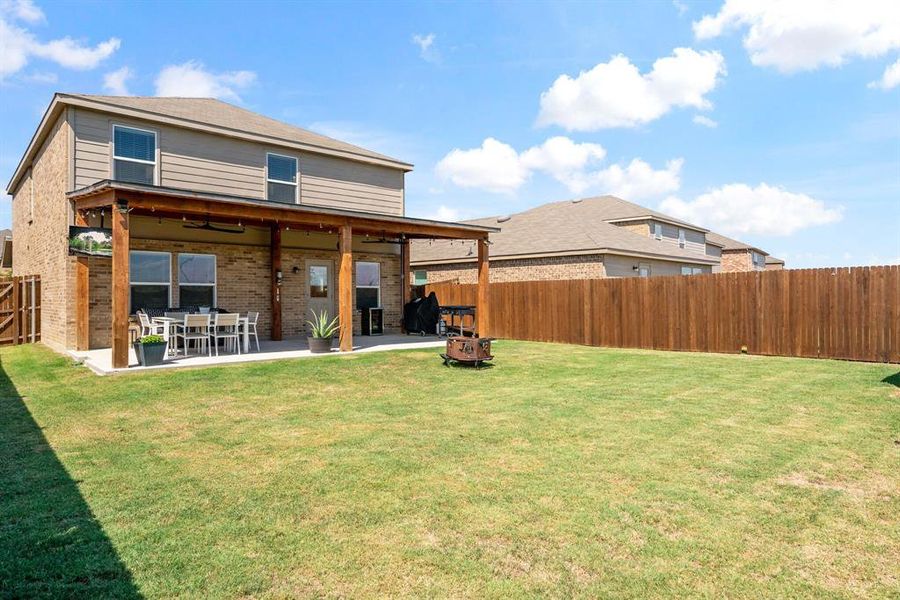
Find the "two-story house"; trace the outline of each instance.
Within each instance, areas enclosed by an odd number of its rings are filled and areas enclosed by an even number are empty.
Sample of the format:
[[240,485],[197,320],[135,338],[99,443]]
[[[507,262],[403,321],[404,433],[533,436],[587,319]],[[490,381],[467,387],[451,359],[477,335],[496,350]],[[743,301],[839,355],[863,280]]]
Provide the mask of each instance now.
[[[471,220],[466,223],[501,228],[491,238],[491,277],[493,281],[512,281],[558,279],[584,279],[610,277],[645,277],[665,275],[686,275],[744,270],[765,269],[768,255],[764,251],[714,233],[706,229],[613,196],[603,196],[549,203],[517,214]],[[453,280],[471,284],[475,279],[474,261],[476,257],[473,245],[465,242],[439,241],[424,241],[411,243],[411,260],[415,284]]]
[[[383,306],[386,331],[399,330],[408,290],[409,239],[467,239],[481,248],[484,291],[487,298],[487,242],[491,227],[405,218],[404,178],[410,164],[212,99],[100,96],[55,94],[6,189],[13,199],[13,274],[36,274],[42,277],[42,340],[55,349],[83,349],[112,346],[113,367],[128,366],[129,317],[138,309],[204,305],[236,312],[260,312],[259,329],[270,332],[272,339],[304,333],[310,309],[323,310],[340,317],[341,350],[351,351],[361,307]],[[70,226],[96,227],[111,233],[111,256],[79,256],[69,251]],[[486,305],[479,311],[486,320]]]

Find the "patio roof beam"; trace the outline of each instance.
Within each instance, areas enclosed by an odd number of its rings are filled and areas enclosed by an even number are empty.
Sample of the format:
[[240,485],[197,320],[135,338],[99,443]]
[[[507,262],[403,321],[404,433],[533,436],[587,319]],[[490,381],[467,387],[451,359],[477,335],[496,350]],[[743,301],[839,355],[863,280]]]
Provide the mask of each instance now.
[[271,307],[272,311],[271,328],[271,339],[274,341],[282,341],[282,281],[283,277],[282,266],[282,230],[280,225],[273,225],[271,228],[271,243],[270,247],[271,265]]
[[[141,192],[119,192],[119,200],[127,201],[130,209],[139,213],[160,216],[199,218],[214,220],[239,220],[248,222],[275,223],[300,228],[313,228],[326,227],[337,229],[349,222],[357,234],[384,235],[398,235],[405,234],[409,237],[456,239],[487,239],[489,232],[465,227],[426,223],[412,223],[399,219],[331,214],[312,210],[298,211],[287,206],[279,207],[275,202],[270,206],[185,197],[152,194]],[[115,198],[111,193],[103,193],[95,196],[79,197],[74,200],[76,210],[94,209],[111,205]]]
[[476,331],[479,337],[488,337],[490,312],[489,311],[490,284],[489,267],[489,250],[486,240],[478,240],[477,267],[476,314]]
[[351,352],[353,348],[353,294],[352,271],[352,238],[353,232],[351,224],[346,224],[341,227],[339,235],[339,275],[338,284],[339,306],[338,313],[339,321],[340,352]]
[[112,368],[124,368],[128,366],[129,293],[129,246],[130,242],[129,221],[129,215],[126,207],[121,205],[115,205],[111,211],[112,232]]

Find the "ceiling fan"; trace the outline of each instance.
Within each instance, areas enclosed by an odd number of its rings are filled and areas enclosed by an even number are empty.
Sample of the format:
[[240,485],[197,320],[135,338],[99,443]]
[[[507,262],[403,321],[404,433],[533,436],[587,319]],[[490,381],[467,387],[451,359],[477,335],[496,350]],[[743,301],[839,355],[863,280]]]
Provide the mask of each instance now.
[[237,229],[223,227],[211,224],[208,219],[202,223],[191,223],[183,225],[184,228],[202,230],[225,233],[236,234],[240,234],[244,233],[245,229],[242,225]]

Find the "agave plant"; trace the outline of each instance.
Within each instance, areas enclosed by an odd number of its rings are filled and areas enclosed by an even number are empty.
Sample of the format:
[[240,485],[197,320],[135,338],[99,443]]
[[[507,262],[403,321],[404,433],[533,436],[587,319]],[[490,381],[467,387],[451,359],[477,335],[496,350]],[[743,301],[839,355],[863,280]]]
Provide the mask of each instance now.
[[307,322],[310,327],[310,336],[316,338],[331,338],[337,332],[339,327],[338,323],[339,321],[338,317],[334,317],[331,321],[328,320],[329,314],[324,310],[317,314],[312,309],[313,319]]

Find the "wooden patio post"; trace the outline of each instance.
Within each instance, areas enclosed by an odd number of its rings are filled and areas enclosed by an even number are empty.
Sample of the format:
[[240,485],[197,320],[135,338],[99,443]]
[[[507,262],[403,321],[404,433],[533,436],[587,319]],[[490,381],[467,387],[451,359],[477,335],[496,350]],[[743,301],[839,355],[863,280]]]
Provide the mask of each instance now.
[[479,337],[488,337],[489,310],[489,291],[490,286],[489,269],[489,253],[486,239],[478,239],[477,275],[476,318],[476,331]]
[[353,299],[352,276],[352,228],[348,223],[340,227],[339,236],[339,281],[338,285],[339,305],[338,311],[340,331],[340,352],[351,352],[353,348]]
[[[410,244],[409,240],[402,239],[400,247],[401,257],[401,297],[400,310],[402,311],[406,304],[411,300],[410,295]],[[403,324],[403,329],[405,332],[405,324]]]
[[282,265],[282,229],[280,225],[276,224],[271,227],[271,244],[270,248],[271,260],[271,309],[272,313],[271,326],[271,338],[274,342],[282,340],[282,280],[283,276]]
[[129,292],[129,249],[130,243],[129,220],[127,204],[117,202],[113,203],[111,213],[112,231],[112,368],[124,368],[128,366]]
[[[75,303],[76,339],[75,344],[76,350],[83,351],[88,350],[90,345],[89,324],[89,265],[88,258],[84,256],[78,256],[75,263]],[[86,226],[87,224],[84,214],[80,211],[75,211],[75,225],[80,226]]]

